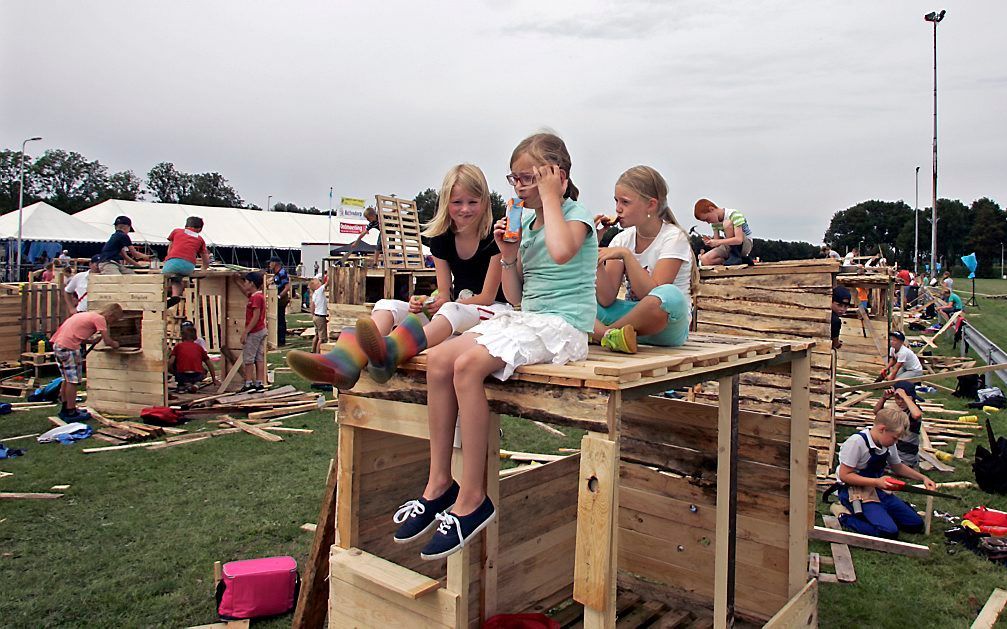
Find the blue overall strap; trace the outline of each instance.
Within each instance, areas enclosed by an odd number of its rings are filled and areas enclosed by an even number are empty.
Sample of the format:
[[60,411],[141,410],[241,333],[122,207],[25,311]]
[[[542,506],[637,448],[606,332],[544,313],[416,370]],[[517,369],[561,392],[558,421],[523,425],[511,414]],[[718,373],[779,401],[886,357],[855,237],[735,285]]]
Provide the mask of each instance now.
[[865,467],[857,472],[861,476],[872,478],[879,478],[883,475],[888,458],[888,450],[886,449],[880,454],[875,453],[871,447],[867,434],[863,432],[856,433],[863,439],[868,448],[870,458]]

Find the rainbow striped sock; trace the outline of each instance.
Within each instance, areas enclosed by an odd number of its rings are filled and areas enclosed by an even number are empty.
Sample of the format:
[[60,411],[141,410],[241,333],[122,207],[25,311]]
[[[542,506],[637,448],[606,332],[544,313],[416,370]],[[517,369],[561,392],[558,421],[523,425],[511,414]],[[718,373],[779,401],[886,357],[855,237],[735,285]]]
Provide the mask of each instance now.
[[287,356],[288,365],[298,374],[313,382],[330,383],[338,389],[351,389],[359,378],[362,369],[367,363],[367,358],[358,342],[355,327],[345,327],[340,334],[334,348],[324,355],[294,350],[290,351]]
[[371,362],[368,366],[368,373],[376,381],[380,383],[387,382],[394,374],[397,367],[426,349],[427,341],[423,328],[423,323],[416,315],[410,314],[388,336],[384,337],[386,350],[385,360],[380,363]]

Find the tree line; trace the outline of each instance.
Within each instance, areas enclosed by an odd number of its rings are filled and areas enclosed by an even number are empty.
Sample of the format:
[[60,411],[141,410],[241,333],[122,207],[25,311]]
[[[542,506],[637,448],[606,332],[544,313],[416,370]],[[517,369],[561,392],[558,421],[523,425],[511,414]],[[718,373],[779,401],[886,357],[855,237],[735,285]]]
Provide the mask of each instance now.
[[[916,225],[913,208],[902,201],[868,200],[835,213],[823,239],[841,253],[858,247],[862,255],[872,255],[880,251],[887,259],[907,268],[913,268]],[[983,196],[967,206],[959,200],[937,199],[937,260],[946,269],[961,265],[960,257],[974,252],[978,259],[977,277],[991,277],[995,275],[994,266],[999,266],[1001,247],[1007,240],[1007,213],[992,199]],[[931,253],[931,208],[921,208],[918,217],[920,269],[929,264]]]

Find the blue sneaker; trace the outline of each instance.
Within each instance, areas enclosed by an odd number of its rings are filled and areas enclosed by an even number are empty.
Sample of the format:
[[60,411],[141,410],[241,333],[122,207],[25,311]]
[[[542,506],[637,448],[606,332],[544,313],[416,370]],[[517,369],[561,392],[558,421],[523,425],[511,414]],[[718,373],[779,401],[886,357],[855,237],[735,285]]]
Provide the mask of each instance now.
[[430,500],[421,497],[415,500],[411,500],[400,506],[393,517],[393,521],[400,526],[393,536],[394,542],[403,544],[408,543],[427,533],[432,529],[441,513],[447,511],[453,506],[459,492],[459,485],[453,481],[451,485],[440,497]]
[[496,514],[492,500],[487,496],[479,507],[469,515],[459,516],[449,512],[435,516],[441,522],[431,541],[421,550],[421,558],[428,560],[440,559],[460,550],[468,540],[475,536],[495,518]]

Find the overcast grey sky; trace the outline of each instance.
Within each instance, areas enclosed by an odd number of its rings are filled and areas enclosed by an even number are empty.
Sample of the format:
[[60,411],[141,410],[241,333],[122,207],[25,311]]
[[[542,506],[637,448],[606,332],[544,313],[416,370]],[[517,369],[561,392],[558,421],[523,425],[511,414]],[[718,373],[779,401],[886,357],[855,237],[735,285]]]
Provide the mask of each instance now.
[[187,172],[219,171],[250,201],[262,206],[267,198],[327,208],[330,185],[338,195],[370,197],[377,193],[410,196],[427,187],[437,187],[449,165],[467,160],[482,166],[493,188],[507,196],[508,155],[520,139],[543,126],[557,130],[566,140],[573,158],[572,176],[590,210],[610,209],[613,183],[623,170],[640,162],[658,168],[670,182],[670,205],[688,227],[693,203],[701,196],[745,211],[758,237],[820,241],[832,213],[869,198],[914,200],[914,168],[919,164],[921,207],[929,200],[932,109],[932,28],[922,14],[945,7],[949,15],[939,27],[941,195],[969,202],[983,194],[1007,203],[1007,63],[1007,1],[977,0],[940,5],[915,2],[653,1],[348,2],[49,0],[0,0],[0,146],[14,148],[27,136],[45,136],[30,152],[53,148],[76,150],[115,169],[132,169],[140,176],[162,159]]

